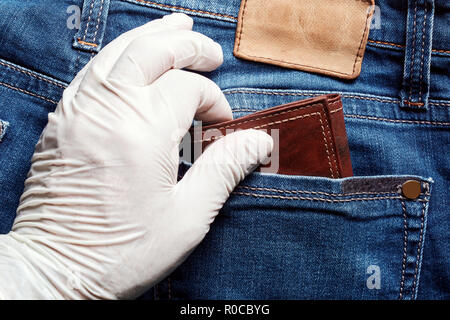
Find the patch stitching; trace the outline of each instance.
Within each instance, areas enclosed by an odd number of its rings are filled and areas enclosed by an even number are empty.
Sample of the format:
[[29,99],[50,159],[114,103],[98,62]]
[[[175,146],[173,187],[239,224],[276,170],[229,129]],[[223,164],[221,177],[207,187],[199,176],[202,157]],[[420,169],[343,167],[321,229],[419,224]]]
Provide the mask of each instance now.
[[269,57],[261,56],[256,56],[241,52],[240,50],[241,38],[243,33],[244,25],[243,21],[244,19],[245,13],[247,6],[247,0],[244,0],[244,6],[238,23],[240,26],[237,44],[236,52],[237,52],[244,57],[250,57],[255,58],[266,59],[272,61],[280,62],[295,66],[306,67],[314,70],[318,70],[327,71],[333,74],[337,74],[349,76],[354,76],[358,58],[362,48],[362,44],[366,36],[368,28],[368,21],[373,12],[374,11],[369,11],[366,17],[364,30],[363,32],[358,50],[355,55],[355,60],[353,65],[353,69],[352,73],[348,73],[337,71],[330,69],[323,68],[301,64],[283,60],[274,59]]

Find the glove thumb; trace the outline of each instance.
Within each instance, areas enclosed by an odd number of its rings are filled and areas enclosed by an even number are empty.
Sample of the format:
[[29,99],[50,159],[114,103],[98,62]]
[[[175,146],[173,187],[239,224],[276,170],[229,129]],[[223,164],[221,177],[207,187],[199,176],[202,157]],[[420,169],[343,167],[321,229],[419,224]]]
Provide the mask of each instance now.
[[262,131],[249,129],[235,132],[224,137],[211,144],[195,162],[185,175],[178,185],[178,191],[182,193],[182,197],[185,201],[183,211],[193,215],[196,217],[188,217],[197,220],[206,218],[209,232],[209,224],[212,223],[215,217],[224,204],[235,187],[251,172],[260,164],[266,162],[270,156],[273,148],[273,140],[268,134]]

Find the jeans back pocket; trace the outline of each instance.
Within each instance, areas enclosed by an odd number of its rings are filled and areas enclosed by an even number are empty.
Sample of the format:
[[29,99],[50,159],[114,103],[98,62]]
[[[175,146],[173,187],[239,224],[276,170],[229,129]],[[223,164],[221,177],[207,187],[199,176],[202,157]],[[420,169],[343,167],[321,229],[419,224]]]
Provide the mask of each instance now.
[[189,258],[168,278],[154,288],[157,297],[196,299],[416,299],[418,291],[423,248],[432,180],[416,176],[380,176],[333,179],[317,177],[293,176],[253,173],[236,188],[216,219],[205,239]]

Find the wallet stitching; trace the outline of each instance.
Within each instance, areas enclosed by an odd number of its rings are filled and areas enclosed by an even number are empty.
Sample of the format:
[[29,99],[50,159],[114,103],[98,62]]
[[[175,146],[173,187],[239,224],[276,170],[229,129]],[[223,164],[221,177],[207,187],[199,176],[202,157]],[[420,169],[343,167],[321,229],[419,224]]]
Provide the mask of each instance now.
[[278,112],[271,114],[266,115],[262,117],[247,120],[234,123],[224,126],[218,128],[220,131],[220,129],[224,129],[242,124],[243,124],[260,120],[265,119],[279,115],[281,115],[297,111],[301,109],[306,109],[316,107],[318,106],[324,108],[323,104],[319,103],[316,104],[296,107],[292,109],[287,110]]
[[[241,109],[237,108],[239,109],[232,109],[232,112],[256,112],[261,110],[253,109],[244,109],[246,108]],[[343,107],[333,110],[330,111],[330,114],[332,114],[340,111],[343,110]]]
[[[332,156],[334,164],[335,164],[334,168],[336,171],[338,179],[340,176],[336,159],[336,146],[335,146],[332,138],[330,129],[329,122],[327,118],[326,114],[324,114],[324,118],[325,118],[328,136],[332,149]],[[330,162],[330,171],[332,167]],[[333,177],[334,179],[334,176]]]
[[[319,119],[322,130],[323,137],[325,146],[325,150],[327,155],[329,166],[330,171],[332,179],[333,178],[335,178],[335,177],[332,164],[331,163],[329,148],[329,146],[328,142],[326,138],[324,126],[323,127],[322,115],[323,114],[319,113]],[[329,128],[328,125],[327,123],[327,128]]]
[[244,20],[245,12],[247,5],[247,0],[244,0],[244,5],[243,9],[242,14],[239,20],[240,26],[239,35],[237,45],[237,49],[236,51],[243,55],[250,57],[270,60],[298,66],[305,67],[313,69],[327,71],[331,73],[337,74],[348,75],[353,75],[355,72],[357,62],[360,55],[361,50],[368,28],[368,18],[372,15],[372,11],[369,11],[366,17],[365,23],[365,27],[363,32],[358,50],[355,55],[355,59],[352,73],[348,73],[336,71],[331,69],[322,68],[309,65],[305,65],[292,62],[284,60],[280,60],[262,56],[256,56],[245,53],[240,52],[240,47],[241,39],[244,27],[243,20]]
[[[251,127],[247,129],[260,129],[271,125],[276,124],[284,123],[297,120],[302,118],[311,117],[315,115],[319,115],[320,117],[320,112],[315,112],[313,113],[305,114],[290,118],[271,122],[257,126]],[[194,142],[197,143],[202,142],[206,142],[218,139],[225,136],[226,135],[222,135],[218,136],[212,137],[208,139],[195,140]],[[218,130],[223,129],[240,124],[242,124],[253,121],[253,120],[249,120],[241,123],[231,124],[233,125],[218,128]],[[269,116],[261,118],[255,119],[254,120],[259,120],[264,119],[269,117]],[[205,132],[209,130],[208,128]],[[280,114],[284,114],[283,113],[278,113]],[[287,112],[283,112],[285,113],[289,113]],[[210,129],[214,129],[216,128],[212,128]]]

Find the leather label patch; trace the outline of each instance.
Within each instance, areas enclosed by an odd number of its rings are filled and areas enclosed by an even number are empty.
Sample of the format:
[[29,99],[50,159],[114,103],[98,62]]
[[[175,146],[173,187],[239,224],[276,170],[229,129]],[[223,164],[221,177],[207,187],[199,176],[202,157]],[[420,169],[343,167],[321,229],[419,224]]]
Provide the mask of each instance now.
[[283,67],[324,74],[345,79],[354,79],[360,74],[362,61],[368,37],[371,19],[374,9],[374,0],[242,0],[237,26],[234,50],[234,55],[243,59],[277,65]]

